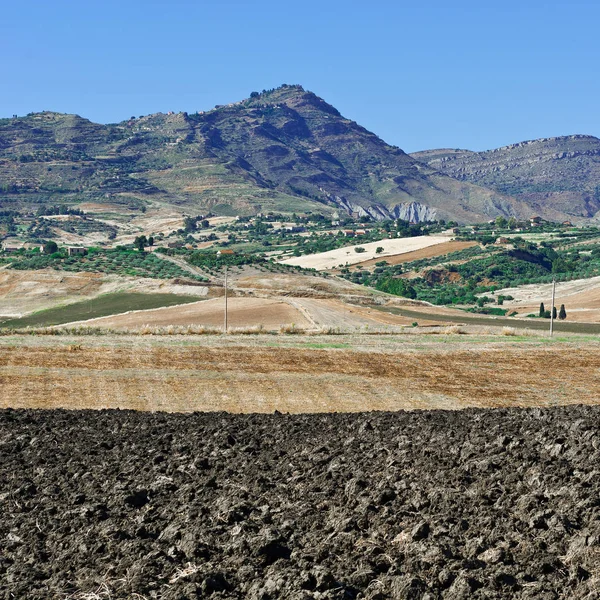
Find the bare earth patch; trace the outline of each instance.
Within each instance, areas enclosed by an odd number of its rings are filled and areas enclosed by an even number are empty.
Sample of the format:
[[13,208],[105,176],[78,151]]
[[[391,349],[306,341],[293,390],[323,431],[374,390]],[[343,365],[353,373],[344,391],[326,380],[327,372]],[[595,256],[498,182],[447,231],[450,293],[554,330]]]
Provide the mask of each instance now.
[[396,255],[387,255],[381,254],[376,258],[359,263],[355,266],[360,266],[364,268],[368,268],[374,266],[379,262],[384,260],[390,265],[395,265],[413,261],[445,255],[452,252],[456,252],[462,250],[478,245],[478,243],[473,241],[450,241],[441,243],[414,251],[401,253]]
[[[173,307],[131,312],[84,321],[86,325],[118,329],[138,329],[147,325],[154,327],[196,325],[211,327],[222,327],[224,322],[224,298],[217,298]],[[310,326],[310,322],[294,307],[282,300],[262,298],[229,298],[228,303],[228,324],[230,328],[262,326],[266,329],[278,329],[283,325],[293,324],[303,328]]]

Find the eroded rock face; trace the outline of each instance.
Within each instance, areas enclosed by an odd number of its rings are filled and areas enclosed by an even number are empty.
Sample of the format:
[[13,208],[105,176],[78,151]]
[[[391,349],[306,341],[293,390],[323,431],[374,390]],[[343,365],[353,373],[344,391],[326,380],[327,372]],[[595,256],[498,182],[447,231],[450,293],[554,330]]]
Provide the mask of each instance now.
[[474,152],[462,150],[433,150],[416,153],[412,157],[456,179],[478,184],[524,200],[539,214],[567,214],[577,217],[593,217],[600,209],[600,138],[583,135],[560,136],[523,142],[484,152]]
[[598,465],[600,461],[600,407],[574,407],[553,409],[310,415],[147,414],[130,412],[0,411],[0,598],[83,598],[84,592],[114,598],[266,598],[594,598],[600,586],[600,529]]

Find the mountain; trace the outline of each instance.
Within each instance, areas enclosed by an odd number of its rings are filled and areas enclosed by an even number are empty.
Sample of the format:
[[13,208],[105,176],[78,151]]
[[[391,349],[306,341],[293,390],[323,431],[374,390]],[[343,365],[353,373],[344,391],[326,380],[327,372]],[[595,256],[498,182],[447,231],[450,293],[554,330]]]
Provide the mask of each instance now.
[[523,142],[484,152],[444,149],[412,153],[412,157],[435,169],[460,181],[469,182],[492,189],[499,193],[512,196],[531,206],[532,213],[557,221],[565,215],[577,219],[598,217],[600,209],[600,138],[584,135],[571,136],[547,138]]
[[483,221],[498,215],[523,217],[532,212],[528,206],[505,193],[485,188],[442,173],[385,142],[356,123],[343,117],[333,106],[299,86],[284,85],[233,104],[198,113],[153,114],[110,125],[96,124],[76,115],[45,112],[0,121],[0,207],[6,208],[48,203],[76,203],[93,202],[137,209],[166,206],[190,213],[209,211],[222,215],[247,214],[271,210],[286,212],[331,212],[338,210],[381,218],[391,217],[417,221],[443,218],[464,222]]

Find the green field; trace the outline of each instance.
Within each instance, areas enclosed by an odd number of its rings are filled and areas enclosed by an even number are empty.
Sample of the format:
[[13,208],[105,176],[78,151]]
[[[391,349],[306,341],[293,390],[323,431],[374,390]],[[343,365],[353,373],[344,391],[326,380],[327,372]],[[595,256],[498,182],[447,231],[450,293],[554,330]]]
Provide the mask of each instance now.
[[133,310],[140,310],[171,306],[199,301],[201,297],[170,294],[149,294],[133,293],[117,293],[103,295],[93,299],[36,312],[21,318],[0,321],[0,328],[19,329],[29,327],[40,327],[58,325],[71,322],[84,320],[117,314]]

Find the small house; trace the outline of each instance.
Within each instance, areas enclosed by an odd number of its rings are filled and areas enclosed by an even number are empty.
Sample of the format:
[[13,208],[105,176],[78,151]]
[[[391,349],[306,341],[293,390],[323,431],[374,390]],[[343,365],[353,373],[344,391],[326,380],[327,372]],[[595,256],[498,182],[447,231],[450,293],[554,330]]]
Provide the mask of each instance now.
[[87,252],[86,248],[80,247],[69,247],[68,246],[67,251],[69,257],[74,256],[83,256],[87,254]]

